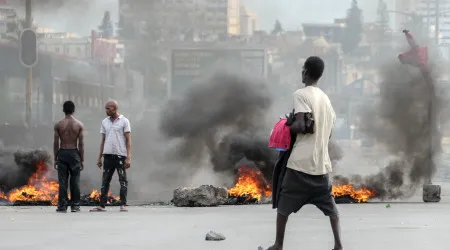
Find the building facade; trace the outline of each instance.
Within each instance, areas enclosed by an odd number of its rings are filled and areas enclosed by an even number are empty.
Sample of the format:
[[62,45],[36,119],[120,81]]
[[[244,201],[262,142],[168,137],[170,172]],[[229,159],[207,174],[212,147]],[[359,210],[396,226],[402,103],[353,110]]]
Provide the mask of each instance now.
[[[158,22],[159,27],[167,28],[183,26],[183,29],[190,30],[194,33],[206,36],[211,35],[219,36],[236,35],[240,35],[240,10],[241,0],[162,0],[154,1],[132,0],[119,0],[120,26],[134,29],[138,29],[139,23],[146,22]],[[157,9],[157,12],[150,15],[147,11],[143,11],[149,9]]]
[[253,12],[244,6],[241,6],[240,11],[240,34],[246,36],[252,36],[255,31],[258,30],[258,19],[256,13]]

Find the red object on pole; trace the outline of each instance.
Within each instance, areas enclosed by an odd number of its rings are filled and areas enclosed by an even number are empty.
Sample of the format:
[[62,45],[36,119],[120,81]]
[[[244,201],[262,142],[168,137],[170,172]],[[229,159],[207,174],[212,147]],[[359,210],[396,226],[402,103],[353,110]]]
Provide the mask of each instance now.
[[410,32],[405,30],[404,32],[408,42],[411,48],[408,52],[401,53],[398,57],[401,63],[415,66],[425,70],[426,68],[427,70],[428,56],[428,48],[425,46],[418,46],[414,38]]

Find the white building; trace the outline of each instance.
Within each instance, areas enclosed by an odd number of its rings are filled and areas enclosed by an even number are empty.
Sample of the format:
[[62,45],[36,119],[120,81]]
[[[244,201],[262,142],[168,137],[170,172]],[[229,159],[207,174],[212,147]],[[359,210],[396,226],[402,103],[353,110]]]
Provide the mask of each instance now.
[[258,28],[258,21],[256,13],[255,13],[244,6],[241,6],[240,15],[240,34],[245,36],[249,36],[253,35],[254,31],[259,29]]
[[39,41],[38,39],[39,49],[42,51],[63,55],[70,57],[81,59],[91,59],[91,39],[88,37],[77,37],[72,34],[68,33],[40,33],[38,29],[38,33]]

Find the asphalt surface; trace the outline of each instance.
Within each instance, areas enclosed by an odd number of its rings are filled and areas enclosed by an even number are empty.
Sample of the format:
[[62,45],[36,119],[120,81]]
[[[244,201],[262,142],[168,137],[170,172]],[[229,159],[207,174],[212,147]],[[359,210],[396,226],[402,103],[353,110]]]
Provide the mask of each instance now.
[[[131,206],[128,212],[119,212],[118,208],[110,207],[107,212],[96,213],[88,212],[89,207],[83,207],[80,213],[57,214],[54,207],[0,207],[0,250],[76,250],[162,249],[166,250],[177,249],[226,250],[230,249],[243,250],[256,250],[259,245],[267,246],[273,242],[275,230],[275,214],[270,205],[254,205],[252,206],[230,206],[211,208],[190,208]],[[355,204],[339,205],[342,223],[344,247],[350,250],[400,249],[417,250],[449,250],[448,242],[445,238],[450,230],[450,201],[445,199],[439,203],[423,203],[419,202],[389,203]],[[290,217],[285,244],[285,250],[304,249],[308,250],[332,249],[333,245],[332,233],[327,219],[314,206],[306,206],[298,213]],[[205,242],[205,234],[211,230],[224,234],[227,240],[216,242]]]

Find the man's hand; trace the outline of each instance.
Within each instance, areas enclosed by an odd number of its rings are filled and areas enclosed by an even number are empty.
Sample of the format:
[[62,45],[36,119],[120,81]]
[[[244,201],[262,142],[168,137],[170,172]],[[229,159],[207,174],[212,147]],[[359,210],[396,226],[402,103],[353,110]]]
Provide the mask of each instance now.
[[84,162],[81,162],[81,169],[79,170],[83,171],[84,167]]
[[131,161],[129,157],[128,156],[125,160],[125,169],[129,169],[131,166]]
[[295,120],[295,110],[293,109],[291,113],[290,112],[289,116],[286,116],[287,119],[286,124],[286,125],[291,126]]
[[102,166],[102,159],[100,158],[99,157],[97,161],[97,165],[101,170]]

